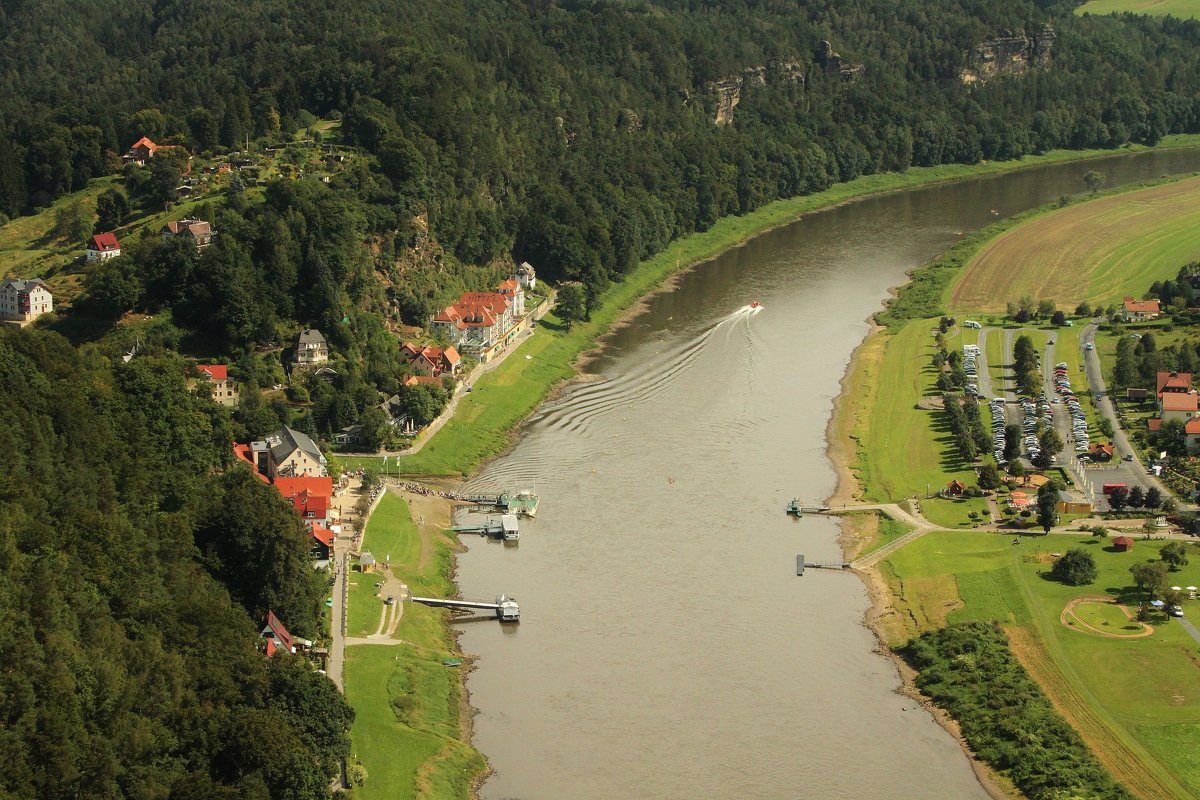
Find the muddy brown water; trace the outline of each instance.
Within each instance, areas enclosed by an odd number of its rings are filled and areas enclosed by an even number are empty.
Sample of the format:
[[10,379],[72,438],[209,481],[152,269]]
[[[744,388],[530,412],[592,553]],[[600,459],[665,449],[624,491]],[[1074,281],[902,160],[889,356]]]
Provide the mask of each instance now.
[[605,353],[588,368],[600,379],[577,385],[533,415],[514,450],[469,483],[474,488],[534,488],[542,497],[538,519],[524,522],[517,547],[466,536],[468,551],[459,557],[458,578],[463,597],[486,600],[503,591],[520,600],[522,622],[508,627],[484,618],[459,625],[463,649],[479,658],[467,684],[476,710],[475,742],[496,770],[481,789],[483,798],[881,798],[986,798],[959,746],[913,701],[897,693],[899,676],[864,625],[866,587],[850,573],[813,571],[797,578],[794,559],[839,561],[836,522],[821,517],[787,518],[784,505],[795,495],[816,502],[833,492],[835,477],[825,454],[825,428],[846,364],[868,329],[864,320],[908,271],[993,220],[1082,190],[1082,174],[1095,168],[1114,185],[1200,169],[1200,151],[1141,154],[1049,167],[878,197],[822,212],[759,237],[686,275],[675,291],[652,298],[642,314],[608,338]]

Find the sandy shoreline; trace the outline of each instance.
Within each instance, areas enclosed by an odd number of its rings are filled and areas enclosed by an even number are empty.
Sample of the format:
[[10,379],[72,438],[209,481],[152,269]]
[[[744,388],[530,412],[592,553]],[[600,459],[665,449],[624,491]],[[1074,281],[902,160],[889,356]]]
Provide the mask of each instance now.
[[[1011,800],[1022,796],[986,764],[978,760],[966,741],[956,720],[925,697],[915,683],[916,673],[887,643],[886,627],[898,614],[891,590],[878,564],[867,568],[853,570],[866,586],[869,605],[862,622],[876,637],[876,652],[891,661],[896,669],[900,685],[896,691],[918,703],[944,729],[954,738],[966,756],[981,786],[993,800]],[[873,314],[867,320],[869,327],[868,333],[852,353],[840,382],[839,395],[835,398],[826,430],[826,455],[837,477],[835,491],[824,501],[828,505],[853,502],[861,499],[862,485],[853,469],[857,454],[857,442],[853,439],[856,420],[851,403],[857,385],[863,381],[864,351],[887,329],[876,323]],[[853,532],[851,519],[838,517],[838,523],[842,532],[839,539],[845,561],[853,560],[863,545],[863,540]],[[899,287],[892,287],[889,295],[894,297]],[[911,280],[911,270],[906,281]]]

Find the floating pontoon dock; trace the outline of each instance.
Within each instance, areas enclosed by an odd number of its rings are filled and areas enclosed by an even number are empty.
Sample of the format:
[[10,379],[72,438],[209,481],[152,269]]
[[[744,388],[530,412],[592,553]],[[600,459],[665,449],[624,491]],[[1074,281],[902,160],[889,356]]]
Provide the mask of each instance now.
[[519,607],[515,599],[502,594],[497,597],[494,603],[478,601],[459,600],[416,597],[411,597],[412,601],[433,607],[458,608],[477,610],[492,610],[499,621],[504,622],[519,622]]

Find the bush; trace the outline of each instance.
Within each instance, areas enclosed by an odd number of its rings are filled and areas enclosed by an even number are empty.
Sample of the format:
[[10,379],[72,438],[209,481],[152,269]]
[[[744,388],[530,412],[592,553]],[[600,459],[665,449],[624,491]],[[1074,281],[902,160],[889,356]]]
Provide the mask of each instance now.
[[1056,562],[1050,572],[1052,578],[1068,585],[1077,586],[1086,585],[1094,582],[1098,574],[1093,556],[1087,551],[1076,548],[1071,548]]

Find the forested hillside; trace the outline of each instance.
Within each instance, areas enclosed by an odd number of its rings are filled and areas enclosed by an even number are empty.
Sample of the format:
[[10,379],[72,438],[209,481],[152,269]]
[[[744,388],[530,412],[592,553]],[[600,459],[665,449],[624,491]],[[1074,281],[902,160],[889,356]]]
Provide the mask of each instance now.
[[318,636],[321,597],[300,521],[276,492],[240,468],[215,481],[212,472],[229,461],[229,433],[218,406],[186,391],[182,359],[150,352],[112,368],[93,354],[79,353],[57,334],[0,331],[0,453],[6,466],[0,484],[0,633],[5,668],[0,675],[0,798],[315,798],[325,796],[339,757],[347,751],[351,712],[332,683],[295,655],[266,658],[257,646],[266,609],[274,608],[299,635]]
[[[1171,19],[1077,17],[1046,2],[878,0],[791,2],[455,1],[434,3],[322,2],[315,0],[94,0],[14,0],[0,12],[0,212],[11,215],[31,210],[117,166],[113,158],[142,135],[202,152],[295,130],[318,116],[343,112],[345,137],[378,157],[379,184],[367,188],[374,213],[367,229],[399,251],[412,244],[411,219],[427,211],[433,236],[459,261],[481,265],[495,258],[530,259],[548,278],[582,278],[592,293],[671,239],[776,198],[816,190],[857,175],[919,164],[1004,159],[1057,147],[1116,146],[1200,127],[1200,25]],[[969,51],[993,35],[1038,31],[1048,21],[1056,34],[1039,55],[1046,63],[1021,75],[968,84],[959,79]],[[717,125],[718,81],[745,76],[731,124]],[[842,71],[819,55],[826,39],[856,71]]]

